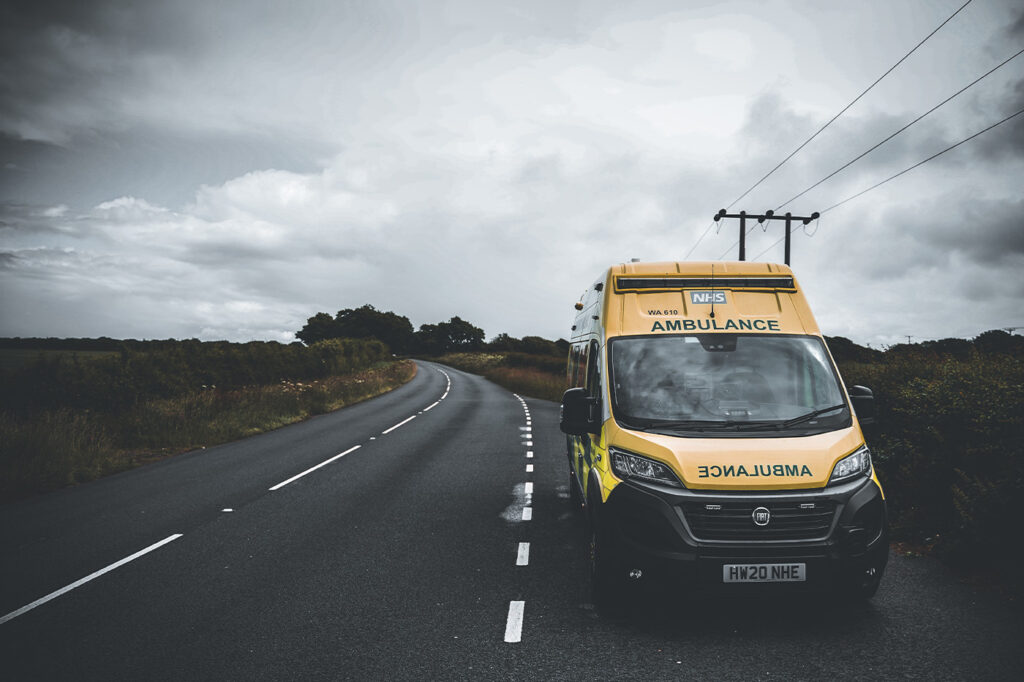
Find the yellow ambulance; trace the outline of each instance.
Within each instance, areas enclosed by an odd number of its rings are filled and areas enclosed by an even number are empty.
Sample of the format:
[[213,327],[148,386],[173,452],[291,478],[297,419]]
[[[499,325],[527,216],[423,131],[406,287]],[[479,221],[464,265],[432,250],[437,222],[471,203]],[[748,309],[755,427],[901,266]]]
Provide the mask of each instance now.
[[571,496],[588,518],[593,596],[600,605],[618,604],[632,587],[656,581],[700,589],[745,590],[744,585],[765,583],[832,590],[851,598],[870,598],[876,592],[889,556],[886,505],[861,428],[873,420],[873,396],[867,387],[845,387],[795,276],[787,266],[763,263],[632,262],[608,268],[577,303],[568,362],[569,389],[563,396],[560,425],[567,438]]

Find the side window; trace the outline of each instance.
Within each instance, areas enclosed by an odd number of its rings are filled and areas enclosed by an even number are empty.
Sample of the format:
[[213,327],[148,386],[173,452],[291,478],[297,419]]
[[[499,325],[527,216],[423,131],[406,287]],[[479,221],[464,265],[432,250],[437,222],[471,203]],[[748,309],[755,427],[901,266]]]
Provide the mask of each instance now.
[[577,387],[584,387],[587,369],[588,358],[589,354],[587,345],[581,345],[579,348],[579,358],[574,385]]
[[600,352],[596,341],[592,341],[589,348],[587,369],[586,386],[588,396],[599,398],[601,397],[600,379]]

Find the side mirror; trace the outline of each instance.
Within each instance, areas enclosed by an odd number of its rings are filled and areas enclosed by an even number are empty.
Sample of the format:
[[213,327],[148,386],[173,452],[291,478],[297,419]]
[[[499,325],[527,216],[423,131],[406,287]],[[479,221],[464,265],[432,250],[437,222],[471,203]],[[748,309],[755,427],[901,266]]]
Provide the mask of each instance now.
[[591,433],[598,432],[599,420],[594,414],[598,402],[596,398],[589,397],[583,388],[573,388],[566,391],[563,396],[560,412],[560,428],[562,432],[570,435],[581,436]]
[[866,387],[858,385],[853,385],[848,392],[859,423],[863,426],[869,426],[875,424],[876,409],[872,390]]

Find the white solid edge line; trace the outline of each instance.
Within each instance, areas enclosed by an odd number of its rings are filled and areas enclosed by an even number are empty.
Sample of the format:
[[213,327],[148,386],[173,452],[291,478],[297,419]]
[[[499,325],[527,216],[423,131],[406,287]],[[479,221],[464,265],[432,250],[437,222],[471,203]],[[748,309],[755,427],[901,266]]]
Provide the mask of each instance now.
[[414,419],[417,415],[413,415],[408,418],[389,428],[382,432],[382,435],[385,435]]
[[530,543],[526,542],[520,542],[518,546],[516,566],[525,566],[529,564]]
[[285,486],[306,475],[360,448],[362,445],[355,445],[347,450],[336,455],[278,484],[268,489],[271,491],[274,491]]
[[135,553],[49,594],[27,605],[0,618],[0,624],[7,622],[80,586],[144,555],[157,549],[162,546],[183,536],[181,534],[174,534],[146,548]]
[[424,412],[428,411],[439,404],[440,400],[438,400],[422,411]]
[[528,521],[532,520],[532,507],[524,507],[522,511],[522,521]]
[[509,607],[504,641],[510,643],[519,643],[521,640],[525,601],[511,601]]

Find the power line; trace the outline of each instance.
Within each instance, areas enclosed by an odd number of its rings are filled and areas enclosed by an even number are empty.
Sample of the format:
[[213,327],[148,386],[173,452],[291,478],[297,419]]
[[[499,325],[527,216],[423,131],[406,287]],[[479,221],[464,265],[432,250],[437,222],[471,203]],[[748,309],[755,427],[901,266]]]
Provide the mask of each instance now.
[[780,168],[807,145],[880,82],[944,26],[973,1],[968,0],[922,40],[854,99],[841,110],[797,148],[735,200],[727,206],[727,210],[741,200]]
[[1024,108],[1014,113],[976,133],[905,169],[876,184],[861,191],[819,212],[823,214],[843,204],[885,184],[898,177],[981,135],[986,132],[1024,113]]
[[1017,57],[1024,53],[1024,48],[1016,53],[944,100],[862,153],[835,170],[809,187],[778,206],[775,211],[779,210],[812,190],[897,136],[932,113],[960,95],[991,74]]
[[715,223],[716,222],[712,220],[696,242],[686,254],[683,259],[685,262],[689,257],[701,242],[708,233]]
[[[999,121],[911,166],[821,211],[822,214],[863,195],[936,158],[998,126],[1024,113],[1023,108]],[[753,260],[757,260],[784,240],[785,236],[777,240],[761,253],[755,256]]]

